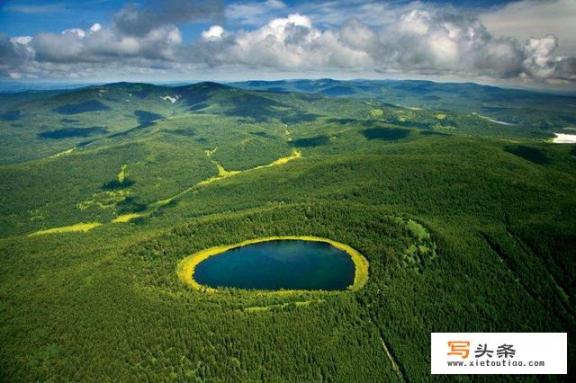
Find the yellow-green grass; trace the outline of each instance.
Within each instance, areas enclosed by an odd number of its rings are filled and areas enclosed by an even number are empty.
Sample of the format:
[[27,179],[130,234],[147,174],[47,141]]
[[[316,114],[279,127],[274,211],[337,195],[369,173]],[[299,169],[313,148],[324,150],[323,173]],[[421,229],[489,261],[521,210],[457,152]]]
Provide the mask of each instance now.
[[[103,225],[103,223],[97,222],[88,222],[86,223],[82,222],[74,225],[53,228],[37,231],[30,234],[27,236],[35,236],[56,234],[69,233],[85,233],[95,228]],[[148,214],[145,213],[131,213],[127,214],[124,214],[117,217],[110,222],[114,223],[125,223],[137,218],[144,217]]]
[[105,209],[114,208],[118,203],[122,201],[127,197],[132,194],[132,192],[124,189],[125,190],[109,191],[105,191],[97,193],[92,195],[93,199],[87,200],[81,202],[76,205],[82,211],[93,208]]
[[117,216],[116,218],[112,220],[112,223],[125,223],[129,222],[134,219],[144,217],[148,215],[145,213],[127,213],[129,214],[125,214]]
[[196,186],[205,186],[219,180],[240,174],[243,171],[236,171],[232,170],[232,171],[227,170],[219,163],[215,161],[213,161],[217,168],[218,174],[218,175],[207,179],[198,183]]
[[244,312],[251,313],[265,312],[269,311],[273,309],[281,309],[286,307],[292,304],[296,307],[305,307],[309,306],[313,304],[323,303],[326,301],[323,299],[317,299],[313,300],[300,301],[292,302],[288,302],[284,303],[265,306],[257,306],[247,307],[243,309]]
[[284,135],[285,133],[285,136],[287,140],[287,142],[291,142],[292,140],[291,132],[290,131],[287,127],[287,126],[286,124]]
[[447,117],[447,115],[443,113],[439,113],[435,115],[435,118],[439,120],[445,120]]
[[221,164],[217,163],[216,164],[218,172],[218,177],[222,178],[224,177],[228,177],[240,173],[240,171],[229,171],[224,168]]
[[204,150],[205,153],[207,157],[210,157],[217,151],[218,147],[213,148],[215,149],[210,150],[208,149]]
[[73,225],[53,228],[44,230],[37,231],[33,233],[29,234],[29,236],[36,236],[43,235],[56,234],[76,232],[83,232],[81,233],[87,232],[97,227],[103,224],[98,222],[93,222],[83,223],[84,222]]
[[49,157],[51,158],[57,158],[66,155],[71,154],[75,149],[76,148],[72,148],[55,154],[53,155]]
[[117,179],[119,183],[123,183],[125,181],[126,177],[126,172],[127,164],[123,164],[125,165],[122,165],[121,169],[117,175]]
[[347,288],[352,291],[358,291],[367,283],[369,263],[365,257],[359,252],[350,246],[330,239],[312,236],[272,236],[247,240],[234,244],[217,246],[202,250],[184,258],[179,263],[177,269],[177,275],[182,282],[193,289],[210,293],[217,292],[217,289],[202,285],[194,279],[194,275],[197,265],[209,258],[225,252],[232,249],[254,244],[259,243],[278,240],[301,240],[327,243],[334,247],[347,253],[351,258],[355,267],[354,283]]
[[298,159],[302,157],[302,152],[298,150],[295,149],[294,148],[289,156],[282,157],[270,163],[265,165],[261,165],[251,169],[246,170],[246,172],[271,167],[283,165],[293,160],[294,160]]
[[383,116],[384,115],[384,111],[381,109],[373,109],[369,111],[369,114],[371,118],[379,118]]

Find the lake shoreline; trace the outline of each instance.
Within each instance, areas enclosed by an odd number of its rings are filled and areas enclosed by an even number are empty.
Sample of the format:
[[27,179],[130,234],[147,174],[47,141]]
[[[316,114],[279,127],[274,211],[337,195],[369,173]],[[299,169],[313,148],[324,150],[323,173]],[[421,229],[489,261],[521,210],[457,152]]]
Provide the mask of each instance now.
[[[264,242],[287,240],[296,240],[326,243],[348,254],[354,265],[354,281],[347,289],[351,291],[357,291],[364,287],[368,279],[368,274],[369,262],[362,254],[350,246],[330,239],[312,236],[273,236],[246,240],[235,244],[211,247],[192,254],[186,257],[179,262],[177,268],[177,274],[180,280],[186,285],[196,290],[211,293],[217,292],[218,289],[202,285],[195,280],[194,276],[197,265],[209,258],[233,249]],[[313,290],[276,290],[268,293],[282,293],[304,291],[309,292]],[[262,289],[258,292],[264,292]]]

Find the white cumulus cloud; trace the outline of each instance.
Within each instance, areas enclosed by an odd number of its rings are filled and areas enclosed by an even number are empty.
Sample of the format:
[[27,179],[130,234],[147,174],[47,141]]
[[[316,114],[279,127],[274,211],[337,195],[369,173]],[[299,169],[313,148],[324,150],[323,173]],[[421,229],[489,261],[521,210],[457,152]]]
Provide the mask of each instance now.
[[480,15],[480,20],[494,35],[503,36],[511,36],[523,41],[535,36],[539,36],[547,34],[554,34],[559,40],[560,44],[558,49],[561,54],[574,54],[576,50],[576,0],[523,0],[509,3],[505,6],[489,10]]
[[208,40],[219,40],[223,38],[225,30],[221,26],[217,25],[212,25],[208,30],[204,31],[203,31],[201,35],[203,39]]
[[230,44],[219,53],[220,60],[224,64],[241,64],[253,67],[272,67],[287,70],[318,69],[329,67],[351,68],[368,66],[371,60],[367,53],[344,43],[340,37],[339,31],[322,31],[314,27],[308,17],[298,14],[292,14],[285,18],[274,19],[261,28],[252,31],[238,33]]
[[[493,32],[484,22],[497,14],[506,14],[511,9],[520,9],[527,15],[531,9],[549,9],[532,0],[523,0],[481,15],[454,7],[440,7],[417,2],[408,3],[352,2],[346,4],[339,0],[322,3],[318,6],[324,13],[305,5],[300,8],[310,10],[310,14],[289,12],[290,8],[279,0],[269,0],[265,2],[245,2],[229,5],[225,10],[220,4],[196,1],[170,0],[156,4],[162,8],[129,6],[119,11],[113,18],[111,23],[95,24],[86,29],[72,28],[59,33],[40,33],[34,36],[0,36],[0,76],[41,77],[75,76],[89,78],[101,72],[150,74],[183,73],[199,70],[205,73],[217,68],[234,67],[235,71],[262,69],[269,71],[319,74],[326,72],[396,73],[453,76],[469,79],[486,78],[569,84],[576,82],[576,58],[562,50],[562,38],[555,34],[540,33],[521,38]],[[196,41],[184,42],[178,23],[212,20],[212,25],[201,33]],[[550,0],[549,4],[570,11],[570,0]],[[565,29],[576,33],[575,27],[564,25]],[[216,20],[225,13],[229,21]],[[270,18],[256,24],[264,15]],[[345,11],[337,11],[340,5]]]

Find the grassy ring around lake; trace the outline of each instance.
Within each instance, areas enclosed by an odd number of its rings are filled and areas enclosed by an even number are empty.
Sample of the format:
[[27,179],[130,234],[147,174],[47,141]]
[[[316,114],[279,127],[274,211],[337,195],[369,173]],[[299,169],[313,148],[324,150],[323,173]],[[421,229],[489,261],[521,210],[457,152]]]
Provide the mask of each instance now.
[[351,291],[358,291],[367,283],[368,277],[368,270],[369,264],[366,258],[359,252],[350,246],[330,239],[312,236],[273,236],[268,237],[252,239],[229,245],[217,246],[202,250],[186,257],[179,262],[177,269],[177,275],[182,282],[193,289],[205,292],[217,292],[218,289],[200,284],[194,278],[196,267],[202,262],[209,258],[226,252],[233,249],[264,242],[284,240],[295,240],[317,242],[324,243],[344,252],[349,255],[354,265],[354,276],[353,283],[346,288]]

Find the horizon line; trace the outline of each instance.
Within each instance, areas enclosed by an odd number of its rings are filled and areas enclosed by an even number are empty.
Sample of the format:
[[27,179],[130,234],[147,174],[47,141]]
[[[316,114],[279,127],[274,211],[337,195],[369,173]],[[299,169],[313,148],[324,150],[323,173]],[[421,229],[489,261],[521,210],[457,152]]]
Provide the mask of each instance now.
[[[179,86],[192,85],[202,83],[235,84],[255,82],[273,83],[271,82],[320,81],[351,82],[367,81],[365,82],[425,82],[439,84],[447,84],[470,85],[508,90],[519,90],[529,92],[566,95],[571,95],[576,96],[576,90],[541,87],[521,86],[482,83],[470,80],[445,80],[408,78],[404,79],[396,78],[384,78],[380,79],[368,78],[338,79],[331,77],[295,77],[295,78],[261,79],[256,78],[243,80],[195,80],[191,79],[181,80],[137,81],[139,80],[106,80],[98,81],[64,80],[49,79],[43,80],[30,80],[0,79],[0,93],[18,93],[30,91],[50,91],[69,90],[87,88],[94,86],[104,86],[118,84],[142,84],[160,86]],[[2,87],[7,84],[15,87]]]

